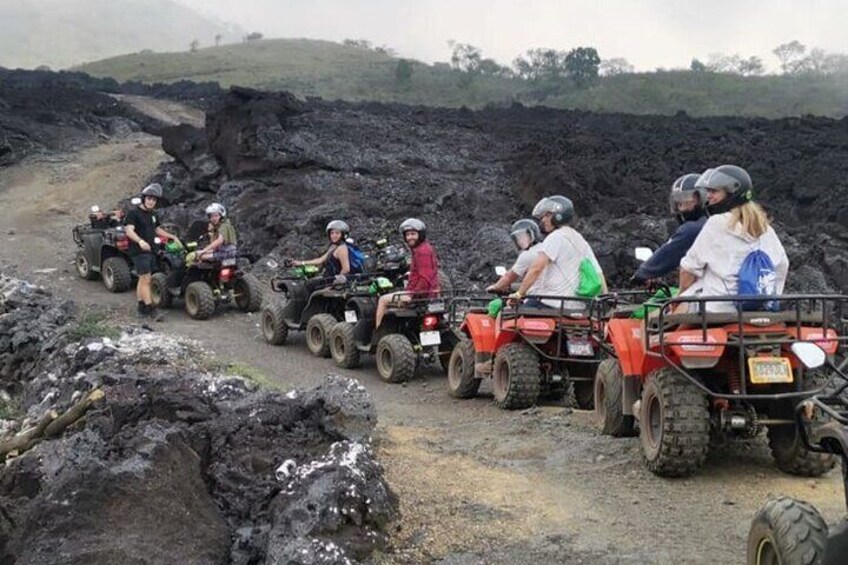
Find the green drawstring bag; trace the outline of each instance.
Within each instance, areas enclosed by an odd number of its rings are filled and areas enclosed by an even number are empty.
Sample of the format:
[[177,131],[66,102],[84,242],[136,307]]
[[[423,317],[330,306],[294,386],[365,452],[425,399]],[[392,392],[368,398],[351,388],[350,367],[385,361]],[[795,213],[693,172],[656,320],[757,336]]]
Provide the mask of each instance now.
[[579,285],[576,291],[576,296],[591,298],[600,294],[602,289],[602,281],[600,276],[591,260],[584,258],[579,265]]
[[488,303],[488,307],[487,312],[488,316],[495,318],[499,315],[503,308],[504,302],[502,298],[496,298]]
[[679,291],[678,287],[670,287],[671,295],[670,297],[664,289],[659,290],[653,295],[638,309],[632,314],[632,318],[639,319],[643,319],[648,316],[651,311],[659,309],[664,302],[678,295]]

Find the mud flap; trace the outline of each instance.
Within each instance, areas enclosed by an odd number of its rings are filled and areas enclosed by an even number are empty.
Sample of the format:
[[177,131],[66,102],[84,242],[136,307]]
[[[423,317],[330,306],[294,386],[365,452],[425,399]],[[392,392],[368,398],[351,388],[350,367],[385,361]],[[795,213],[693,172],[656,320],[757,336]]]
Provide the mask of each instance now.
[[622,405],[622,413],[627,416],[633,416],[634,412],[633,407],[635,402],[639,399],[641,395],[639,378],[636,376],[625,376],[623,384]]

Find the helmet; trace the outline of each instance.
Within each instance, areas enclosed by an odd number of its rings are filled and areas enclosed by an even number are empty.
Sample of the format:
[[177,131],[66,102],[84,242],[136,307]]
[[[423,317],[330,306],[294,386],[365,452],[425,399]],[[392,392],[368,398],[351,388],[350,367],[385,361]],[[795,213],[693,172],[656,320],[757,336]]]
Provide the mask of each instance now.
[[218,203],[213,203],[208,206],[205,210],[206,215],[209,216],[213,214],[219,214],[223,218],[227,216],[226,208],[222,205]]
[[[707,202],[706,188],[698,188],[696,184],[701,175],[690,173],[681,176],[673,182],[669,199],[670,210],[681,222],[697,220],[702,215]],[[695,209],[685,212],[680,212],[677,207],[677,204],[694,196],[698,198],[698,204]]]
[[152,183],[144,188],[141,192],[141,196],[144,197],[151,196],[161,200],[163,194],[163,190],[160,184],[156,183]]
[[350,229],[349,225],[345,222],[341,220],[333,220],[328,223],[325,229],[325,231],[329,237],[330,230],[336,230],[342,233],[343,238],[345,238],[349,235]]
[[404,237],[407,231],[416,231],[419,235],[419,242],[425,241],[426,235],[426,224],[421,220],[414,218],[410,218],[405,220],[400,224],[399,229],[400,234]]
[[537,243],[542,240],[542,235],[539,227],[537,223],[530,219],[521,219],[512,224],[510,231],[510,236],[517,248],[521,249],[517,239],[520,234],[525,233],[529,235],[531,240],[530,245]]
[[555,227],[559,227],[568,224],[574,215],[574,207],[572,201],[564,196],[557,195],[544,198],[537,203],[532,212],[532,216],[539,221],[546,213],[552,213],[552,222]]
[[696,183],[696,189],[714,189],[725,190],[729,196],[723,201],[715,205],[708,205],[707,209],[710,214],[722,213],[753,200],[753,183],[747,171],[735,165],[722,165],[713,169],[709,169],[700,176]]

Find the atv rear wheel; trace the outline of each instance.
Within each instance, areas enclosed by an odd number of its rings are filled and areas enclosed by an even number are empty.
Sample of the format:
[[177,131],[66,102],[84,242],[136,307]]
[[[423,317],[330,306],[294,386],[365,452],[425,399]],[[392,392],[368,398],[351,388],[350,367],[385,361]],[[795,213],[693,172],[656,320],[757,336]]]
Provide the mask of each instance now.
[[337,321],[332,315],[323,313],[312,316],[307,323],[306,332],[306,340],[307,346],[311,353],[317,357],[330,358],[330,344],[329,335]]
[[129,289],[132,283],[132,275],[129,265],[126,260],[120,257],[111,257],[104,260],[101,269],[101,275],[104,285],[110,292],[117,293],[122,293]]
[[358,367],[361,363],[360,354],[354,335],[354,324],[343,322],[338,322],[331,331],[329,338],[331,355],[336,365],[342,368],[349,369]]
[[168,276],[164,273],[160,272],[152,275],[150,293],[151,291],[151,303],[156,308],[170,308],[172,301],[172,295],[168,286]]
[[538,355],[531,349],[522,343],[511,343],[504,346],[495,356],[493,367],[493,378],[494,402],[501,409],[523,409],[533,406],[537,401],[541,391],[541,378]]
[[84,250],[80,249],[75,256],[75,268],[78,275],[81,279],[88,280],[96,280],[98,277],[98,273],[92,270],[90,261],[86,255]]
[[748,537],[747,564],[753,565],[819,564],[824,562],[825,548],[827,544],[828,526],[816,509],[808,503],[787,497],[780,497],[769,501],[762,507],[753,520]]
[[409,339],[400,334],[390,334],[381,338],[376,348],[376,364],[379,375],[385,382],[394,383],[400,383],[411,379],[414,375],[418,358]]
[[[768,426],[769,446],[777,467],[784,472],[793,475],[808,477],[818,477],[830,471],[836,465],[836,457],[832,454],[814,452],[807,448],[796,425],[791,424]],[[826,384],[828,380],[827,375],[820,372],[810,371],[805,376],[804,389],[809,390],[818,389]],[[825,417],[820,411],[816,411],[816,420],[823,420]]]
[[262,299],[262,286],[258,279],[252,275],[246,274],[241,277],[236,279],[233,286],[234,296],[236,305],[242,312],[256,312],[260,310]]
[[261,314],[261,325],[263,337],[266,342],[272,345],[285,345],[290,330],[283,317],[285,305],[279,301],[275,300],[270,304],[264,307]]
[[705,461],[709,443],[710,420],[706,395],[695,386],[678,375],[673,368],[666,367],[653,372],[645,383],[642,394],[640,421],[640,440],[644,460],[649,470],[657,475],[667,477],[681,477],[691,475],[701,467]]
[[473,340],[461,340],[453,349],[448,363],[447,376],[449,393],[452,397],[464,399],[475,397],[478,392],[482,379],[475,376],[475,350]]
[[216,306],[215,297],[212,289],[207,283],[200,281],[195,281],[188,285],[185,292],[185,308],[186,312],[192,319],[199,320],[207,320],[214,314]]
[[630,437],[635,435],[635,418],[631,415],[624,415],[623,410],[623,393],[624,377],[618,359],[610,358],[602,361],[598,367],[594,385],[594,407],[595,421],[602,434],[609,435],[613,437]]

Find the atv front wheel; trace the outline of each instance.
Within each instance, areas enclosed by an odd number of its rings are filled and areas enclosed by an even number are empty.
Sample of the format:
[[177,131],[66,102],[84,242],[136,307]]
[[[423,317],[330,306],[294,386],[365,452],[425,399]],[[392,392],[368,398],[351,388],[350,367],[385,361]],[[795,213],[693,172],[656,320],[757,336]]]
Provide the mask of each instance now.
[[360,352],[357,346],[354,335],[354,325],[346,322],[338,322],[331,331],[329,336],[331,356],[338,367],[348,369],[357,368],[360,364]]
[[289,328],[284,319],[284,304],[276,300],[264,307],[261,314],[261,325],[263,337],[268,344],[275,345],[284,345],[287,340]]
[[463,399],[471,398],[477,395],[482,379],[475,377],[475,350],[473,340],[461,340],[453,349],[448,364],[447,377],[449,394],[453,397]]
[[262,290],[261,283],[253,275],[245,274],[234,282],[233,289],[236,306],[243,312],[256,312],[260,310],[262,299]]
[[122,293],[129,289],[132,283],[132,276],[129,265],[126,260],[120,257],[109,257],[103,263],[101,269],[101,276],[106,289],[114,293]]
[[204,320],[208,319],[214,314],[216,306],[215,298],[212,288],[206,283],[201,281],[197,281],[189,284],[186,289],[185,294],[185,309],[187,313],[192,319],[199,320]]
[[90,261],[86,255],[84,250],[80,249],[75,256],[75,268],[78,275],[81,279],[88,280],[96,280],[98,277],[98,273],[92,270]]
[[522,343],[511,343],[504,346],[495,356],[493,367],[493,380],[494,402],[501,409],[523,409],[533,406],[537,401],[541,391],[541,377],[538,356],[532,349]]
[[328,358],[331,356],[329,335],[337,321],[332,315],[323,313],[312,316],[307,323],[306,332],[306,340],[307,346],[311,353],[317,357]]
[[400,334],[389,334],[379,340],[376,351],[376,364],[379,375],[385,382],[394,383],[400,383],[411,379],[414,375],[418,358],[409,339]]
[[657,475],[667,477],[681,477],[691,475],[703,465],[708,450],[710,423],[707,396],[694,385],[678,375],[673,368],[666,367],[651,373],[642,391],[640,422],[640,440],[644,460],[649,470]]
[[151,291],[151,302],[154,307],[159,308],[167,308],[171,306],[172,300],[172,296],[169,288],[168,287],[168,277],[165,273],[159,272],[152,275],[150,293]]
[[787,497],[782,497],[769,501],[762,507],[753,520],[748,536],[747,565],[823,564],[828,534],[828,526],[818,511],[808,503]]
[[631,415],[624,415],[623,410],[623,393],[624,377],[618,359],[610,358],[602,361],[598,367],[594,385],[594,411],[596,423],[602,434],[614,437],[629,437],[635,435],[635,418]]

